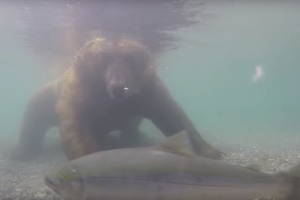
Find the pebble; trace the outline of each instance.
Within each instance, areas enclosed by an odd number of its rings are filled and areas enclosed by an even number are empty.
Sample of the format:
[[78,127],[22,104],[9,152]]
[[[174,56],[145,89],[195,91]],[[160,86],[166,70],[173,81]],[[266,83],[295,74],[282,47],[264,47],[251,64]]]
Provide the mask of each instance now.
[[[46,187],[43,182],[43,172],[54,167],[63,162],[65,158],[62,152],[49,152],[44,153],[46,154],[34,161],[23,163],[9,160],[4,158],[0,151],[0,161],[1,165],[0,170],[0,181],[1,185],[0,190],[0,199],[11,200],[27,199],[34,200],[57,200],[61,199],[52,194]],[[216,143],[215,146],[219,149],[226,153],[225,160],[223,161],[244,166],[249,166],[254,164],[259,166],[261,171],[268,173],[272,173],[287,169],[293,165],[300,161],[300,151],[285,149],[282,146],[275,149],[268,150],[253,146],[245,147],[237,144],[227,145]]]

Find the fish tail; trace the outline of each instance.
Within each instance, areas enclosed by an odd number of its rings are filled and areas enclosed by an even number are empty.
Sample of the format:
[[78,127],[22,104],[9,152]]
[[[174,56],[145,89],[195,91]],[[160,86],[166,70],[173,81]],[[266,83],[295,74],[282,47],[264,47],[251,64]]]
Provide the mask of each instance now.
[[285,173],[291,179],[292,183],[292,189],[290,194],[287,199],[290,200],[300,200],[300,163],[294,166],[289,170]]

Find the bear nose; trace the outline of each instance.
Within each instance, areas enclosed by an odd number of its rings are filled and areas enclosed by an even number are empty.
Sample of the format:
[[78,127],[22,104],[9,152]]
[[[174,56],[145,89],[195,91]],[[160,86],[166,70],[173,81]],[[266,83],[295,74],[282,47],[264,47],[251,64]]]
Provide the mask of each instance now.
[[123,85],[119,84],[114,84],[112,87],[112,93],[114,98],[117,99],[122,99],[126,97],[128,93],[129,90],[125,85],[121,84]]

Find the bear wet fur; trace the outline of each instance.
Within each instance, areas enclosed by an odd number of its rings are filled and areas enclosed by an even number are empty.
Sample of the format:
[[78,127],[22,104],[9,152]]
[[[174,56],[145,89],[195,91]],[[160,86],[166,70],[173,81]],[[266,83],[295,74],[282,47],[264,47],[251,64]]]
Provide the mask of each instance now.
[[143,117],[152,121],[163,134],[168,137],[182,130],[187,130],[198,155],[216,159],[222,158],[222,152],[214,148],[202,138],[184,111],[172,97],[155,70],[152,54],[142,44],[129,40],[122,40],[115,42],[110,42],[104,39],[96,39],[86,43],[78,52],[75,57],[72,65],[61,78],[48,84],[35,94],[28,104],[23,119],[18,147],[14,154],[15,159],[32,160],[41,149],[45,133],[52,126],[60,126],[60,138],[67,157],[70,160],[98,151],[112,148],[106,139],[109,132],[117,130],[121,131],[121,137],[124,142],[124,147],[126,142],[132,146],[138,146],[138,139],[143,135],[138,128]]

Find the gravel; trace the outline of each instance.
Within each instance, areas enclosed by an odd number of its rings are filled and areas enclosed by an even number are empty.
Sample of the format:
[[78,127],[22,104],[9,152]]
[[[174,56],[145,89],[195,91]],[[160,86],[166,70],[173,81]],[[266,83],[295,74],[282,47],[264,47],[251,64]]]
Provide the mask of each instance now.
[[[43,174],[49,169],[59,165],[66,160],[61,148],[56,142],[52,146],[47,149],[44,154],[35,160],[30,162],[18,162],[7,159],[4,153],[5,151],[0,149],[0,200],[56,200],[60,199],[52,194],[46,187],[43,182]],[[239,144],[233,144],[213,143],[216,147],[222,150],[226,153],[225,161],[239,165],[245,166],[254,165],[259,166],[261,171],[268,173],[272,173],[287,169],[293,165],[300,161],[300,150],[291,149],[280,146],[276,148],[267,149],[259,147],[247,146]]]

